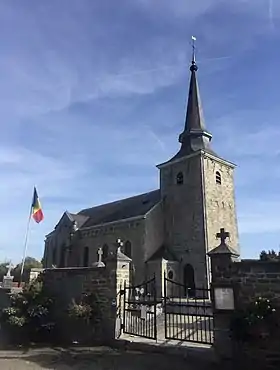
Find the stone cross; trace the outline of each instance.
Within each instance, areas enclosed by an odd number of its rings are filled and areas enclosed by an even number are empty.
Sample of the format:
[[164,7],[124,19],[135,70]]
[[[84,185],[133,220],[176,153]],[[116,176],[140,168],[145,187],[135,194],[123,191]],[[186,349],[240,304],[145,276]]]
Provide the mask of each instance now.
[[221,241],[221,244],[225,244],[225,240],[230,237],[230,233],[228,232],[226,232],[224,228],[221,228],[219,233],[216,234],[216,238],[218,239],[218,237]]
[[121,248],[123,247],[123,241],[121,239],[117,239],[117,243],[116,241],[117,245],[117,252],[121,252]]
[[94,263],[93,262],[93,267],[105,267],[105,265],[102,261],[102,258],[103,252],[102,248],[99,248],[97,252],[98,256],[98,261]]
[[10,264],[5,267],[8,269],[6,276],[8,277],[11,277],[11,271],[14,267],[12,263],[10,262],[8,263]]
[[102,258],[103,252],[102,248],[99,248],[97,252],[98,254],[98,264],[102,263]]

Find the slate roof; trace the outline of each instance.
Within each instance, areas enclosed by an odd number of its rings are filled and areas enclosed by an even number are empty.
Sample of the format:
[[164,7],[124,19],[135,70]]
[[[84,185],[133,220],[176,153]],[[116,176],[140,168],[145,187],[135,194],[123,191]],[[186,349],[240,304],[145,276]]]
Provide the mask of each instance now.
[[230,254],[235,256],[239,256],[238,252],[237,252],[227,244],[225,243],[221,243],[221,244],[208,252],[209,257],[210,256],[220,254]]
[[78,228],[80,228],[88,219],[88,217],[83,215],[77,214],[75,214],[67,212],[67,213],[69,217],[72,221],[76,221]]
[[150,209],[160,202],[161,197],[159,189],[150,192],[138,195],[128,198],[105,204],[82,210],[77,214],[71,216],[80,218],[80,220],[84,220],[85,216],[87,219],[82,225],[82,227],[88,227],[96,225],[103,224],[133,217],[145,215]]

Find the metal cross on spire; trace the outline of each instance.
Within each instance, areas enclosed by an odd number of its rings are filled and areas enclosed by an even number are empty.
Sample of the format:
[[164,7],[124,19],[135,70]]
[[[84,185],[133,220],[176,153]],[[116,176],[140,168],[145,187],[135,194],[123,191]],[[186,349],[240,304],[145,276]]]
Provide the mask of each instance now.
[[196,72],[198,68],[196,62],[196,46],[195,48],[196,37],[194,36],[192,36],[192,60],[190,70],[192,72]]

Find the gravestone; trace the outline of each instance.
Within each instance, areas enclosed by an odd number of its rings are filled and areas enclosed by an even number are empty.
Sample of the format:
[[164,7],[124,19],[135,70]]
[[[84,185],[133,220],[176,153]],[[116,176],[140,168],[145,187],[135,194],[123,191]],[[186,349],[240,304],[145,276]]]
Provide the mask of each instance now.
[[7,289],[11,289],[13,286],[13,282],[14,276],[11,276],[11,271],[14,267],[10,261],[9,265],[5,266],[8,268],[7,274],[3,277],[3,281],[2,288]]
[[105,267],[105,265],[103,261],[102,260],[102,255],[103,253],[102,248],[99,248],[98,251],[98,261],[93,264],[93,267]]

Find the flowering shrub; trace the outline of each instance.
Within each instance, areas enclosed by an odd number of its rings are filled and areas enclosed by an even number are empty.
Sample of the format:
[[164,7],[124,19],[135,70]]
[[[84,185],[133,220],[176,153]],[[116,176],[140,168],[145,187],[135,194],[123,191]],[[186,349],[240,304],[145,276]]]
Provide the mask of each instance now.
[[90,318],[92,313],[92,309],[89,305],[81,303],[77,304],[74,300],[69,307],[69,308],[68,312],[70,317],[75,318],[79,318],[87,320],[91,319]]
[[96,305],[97,300],[94,294],[84,294],[78,303],[74,300],[73,300],[68,309],[69,318],[82,319],[88,322],[88,321],[93,320],[95,315],[97,311],[97,303]]
[[253,339],[267,337],[271,336],[277,325],[276,315],[276,310],[273,305],[271,301],[265,298],[259,297],[254,301],[247,306],[245,310],[237,311],[232,319],[231,326],[232,337],[239,341],[249,341]]
[[[45,334],[50,332],[54,328],[55,324],[51,318],[51,310],[53,301],[46,293],[43,289],[42,282],[36,281],[25,287],[21,293],[11,294],[10,297],[11,306],[3,309],[0,314],[0,321],[3,327],[8,331],[18,330],[17,333],[21,341],[40,341],[44,340]],[[13,340],[17,339],[15,334]]]
[[26,322],[26,318],[22,316],[20,316],[20,310],[14,307],[7,307],[9,308],[4,308],[2,311],[2,321],[5,321],[9,324],[18,327],[22,327]]
[[253,303],[248,312],[247,319],[249,325],[253,325],[257,323],[262,322],[267,319],[271,317],[271,316],[276,310],[272,305],[270,301],[270,300],[264,298],[258,297],[254,303]]

